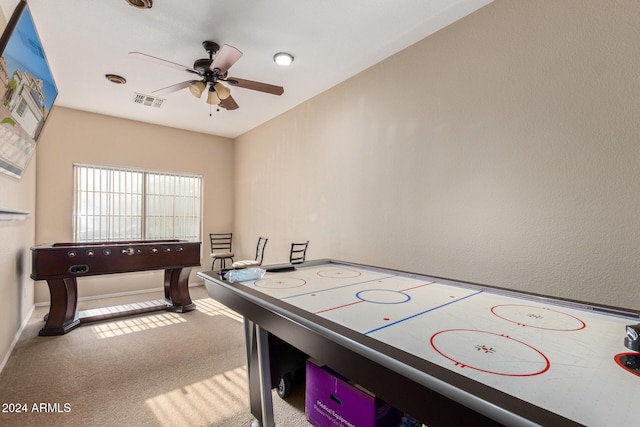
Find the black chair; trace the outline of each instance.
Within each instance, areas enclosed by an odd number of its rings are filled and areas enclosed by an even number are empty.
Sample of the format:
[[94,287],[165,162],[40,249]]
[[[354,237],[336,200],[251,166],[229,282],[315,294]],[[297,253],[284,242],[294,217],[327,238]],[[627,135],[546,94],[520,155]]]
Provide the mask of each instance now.
[[290,264],[299,264],[304,262],[306,257],[306,252],[309,242],[309,241],[303,243],[291,243],[290,260]]
[[262,263],[264,255],[264,251],[268,240],[268,238],[259,237],[258,242],[256,249],[255,260],[243,260],[235,262],[232,265],[233,268],[238,269],[260,266]]
[[220,261],[220,268],[222,269],[226,267],[226,263],[229,258],[233,264],[234,253],[232,251],[232,233],[220,233],[216,234],[210,234],[211,250],[212,264],[211,268],[213,271],[216,261]]

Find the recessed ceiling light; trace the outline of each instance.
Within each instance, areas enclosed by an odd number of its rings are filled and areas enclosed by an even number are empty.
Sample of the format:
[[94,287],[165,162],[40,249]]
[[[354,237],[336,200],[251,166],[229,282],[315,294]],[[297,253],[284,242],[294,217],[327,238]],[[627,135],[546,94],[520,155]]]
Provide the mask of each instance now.
[[115,84],[124,84],[126,83],[126,79],[123,77],[118,75],[112,74],[105,74],[105,78],[111,82]]
[[280,52],[275,54],[273,58],[276,63],[283,66],[286,66],[292,63],[294,59],[292,55],[288,53],[284,52]]
[[139,8],[151,8],[152,6],[152,0],[126,0],[128,4],[134,7]]

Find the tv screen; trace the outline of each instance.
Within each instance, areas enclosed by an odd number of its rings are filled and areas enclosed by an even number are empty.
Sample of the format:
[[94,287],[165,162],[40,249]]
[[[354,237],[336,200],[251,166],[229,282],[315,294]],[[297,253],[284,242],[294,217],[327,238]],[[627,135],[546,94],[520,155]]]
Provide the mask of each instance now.
[[12,15],[0,39],[0,113],[0,171],[17,178],[21,177],[33,153],[38,139],[58,92],[26,1],[21,0]]

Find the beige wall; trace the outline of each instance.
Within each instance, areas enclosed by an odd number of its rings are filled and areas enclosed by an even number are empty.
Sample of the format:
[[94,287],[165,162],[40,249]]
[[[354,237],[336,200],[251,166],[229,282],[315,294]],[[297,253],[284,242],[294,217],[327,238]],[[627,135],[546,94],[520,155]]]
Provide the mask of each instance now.
[[[30,252],[29,248],[33,245],[35,232],[35,191],[36,155],[34,155],[27,166],[21,179],[16,179],[0,172],[0,208],[28,211],[31,213],[22,221],[0,221],[0,278],[0,370],[4,365],[5,359],[22,325],[33,306],[34,295],[33,282],[29,277],[31,266]],[[6,20],[0,12],[0,32],[6,25]]]
[[31,159],[21,179],[16,179],[4,174],[0,174],[0,207],[25,211],[30,211],[25,220],[17,221],[0,221],[0,276],[0,367],[19,330],[33,306],[34,296],[33,280],[29,277],[31,269],[31,260],[30,247],[34,244],[35,228],[35,188],[36,156],[34,155]]
[[270,237],[265,262],[286,261],[291,241],[310,239],[309,258],[329,257],[576,299],[640,309],[640,190],[640,42],[640,7],[635,0],[609,2],[499,0],[236,140],[235,169],[235,229],[243,252],[254,246],[258,235]]
[[[208,269],[210,265],[208,236],[210,232],[231,230],[233,225],[232,157],[233,153],[232,139],[196,133],[64,108],[58,106],[52,110],[38,148],[36,239],[37,244],[72,241],[72,190],[73,186],[72,163],[76,162],[203,175],[203,256],[201,269]],[[80,297],[162,288],[162,271],[82,278],[78,280],[78,291]],[[37,281],[35,296],[36,303],[49,300],[48,288],[45,281]],[[193,268],[191,281],[199,280],[194,273],[200,269]]]

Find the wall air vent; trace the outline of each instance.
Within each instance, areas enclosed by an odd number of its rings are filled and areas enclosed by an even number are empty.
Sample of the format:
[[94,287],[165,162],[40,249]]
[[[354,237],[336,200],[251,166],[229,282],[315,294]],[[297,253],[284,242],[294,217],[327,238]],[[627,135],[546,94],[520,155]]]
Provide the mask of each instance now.
[[134,93],[134,96],[132,100],[134,103],[153,107],[160,108],[165,99],[143,94],[138,93]]

